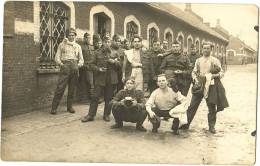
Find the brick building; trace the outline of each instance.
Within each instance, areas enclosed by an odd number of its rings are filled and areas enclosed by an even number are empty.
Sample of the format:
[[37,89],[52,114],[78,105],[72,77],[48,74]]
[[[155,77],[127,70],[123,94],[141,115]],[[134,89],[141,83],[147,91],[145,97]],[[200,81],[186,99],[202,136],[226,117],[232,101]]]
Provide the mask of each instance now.
[[[166,39],[171,44],[175,38],[182,43],[182,47],[189,49],[190,46],[193,42],[200,51],[202,41],[210,41],[225,50],[228,43],[227,39],[206,25],[199,19],[184,11],[169,4],[163,3],[125,3],[91,2],[51,2],[45,1],[41,2],[23,1],[10,1],[5,3],[4,10],[4,14],[3,81],[2,108],[2,114],[4,117],[31,111],[50,106],[57,81],[57,74],[59,69],[53,61],[57,47],[64,37],[65,31],[68,27],[74,27],[78,34],[78,40],[80,41],[84,33],[88,32],[91,34],[98,33],[102,34],[107,31],[112,34],[118,34],[126,38],[131,38],[136,33],[140,35],[144,38],[144,46],[149,47],[154,39],[158,38],[161,40]],[[81,93],[85,93],[85,89],[79,84],[80,91],[77,94],[77,99],[80,99]]]
[[227,47],[227,63],[229,64],[233,64],[238,65],[248,63],[256,63],[257,61],[257,53],[254,49],[249,46],[237,36],[233,36],[231,34],[229,39],[230,41]]

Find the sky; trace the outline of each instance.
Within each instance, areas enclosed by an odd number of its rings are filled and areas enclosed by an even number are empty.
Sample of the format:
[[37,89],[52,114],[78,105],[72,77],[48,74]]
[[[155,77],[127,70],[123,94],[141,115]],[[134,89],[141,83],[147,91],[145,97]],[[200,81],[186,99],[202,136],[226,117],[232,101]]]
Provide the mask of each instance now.
[[[216,20],[220,18],[220,25],[224,28],[231,34],[234,36],[239,36],[240,39],[250,46],[256,50],[258,43],[258,35],[254,28],[255,25],[258,25],[258,6],[254,5],[246,4],[201,4],[192,3],[191,5],[192,11],[196,13],[202,17],[205,23],[206,22],[210,22],[210,26],[216,26]],[[183,3],[174,3],[173,5],[178,7],[182,9],[183,11],[185,8],[185,4]]]

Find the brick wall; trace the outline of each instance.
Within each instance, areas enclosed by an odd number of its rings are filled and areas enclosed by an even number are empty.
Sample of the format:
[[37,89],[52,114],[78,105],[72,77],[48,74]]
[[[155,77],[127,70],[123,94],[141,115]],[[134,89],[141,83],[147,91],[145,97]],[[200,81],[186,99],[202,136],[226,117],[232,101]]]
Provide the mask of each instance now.
[[[50,107],[54,92],[57,83],[58,75],[56,74],[37,74],[37,69],[39,66],[37,59],[40,55],[39,43],[35,42],[33,34],[14,34],[14,19],[18,17],[20,21],[28,21],[33,22],[33,2],[9,2],[5,4],[5,16],[4,31],[14,35],[4,37],[3,60],[3,87],[2,112],[3,116],[10,116],[43,108]],[[76,28],[83,29],[89,29],[89,11],[94,5],[101,4],[105,5],[110,10],[113,12],[115,19],[115,32],[123,36],[124,28],[124,21],[125,17],[131,14],[135,15],[140,22],[141,26],[141,34],[145,40],[147,37],[147,25],[152,22],[156,22],[160,29],[160,39],[163,40],[164,31],[168,26],[172,28],[175,38],[180,30],[183,32],[185,36],[184,42],[186,48],[188,34],[192,34],[194,42],[196,37],[207,40],[211,39],[213,41],[220,42],[220,40],[214,39],[209,35],[194,29],[182,22],[172,17],[170,17],[151,8],[147,8],[144,4],[122,3],[96,3],[74,2],[75,10],[75,18]],[[77,95],[76,100],[87,100],[88,98],[87,88],[84,83],[85,81],[81,79],[78,85]],[[64,95],[62,103],[67,98]],[[8,17],[8,14],[12,16],[14,17]]]
[[199,37],[201,42],[202,39],[209,40],[217,44],[221,45],[222,41],[206,33],[193,28],[185,23],[178,20],[178,19],[169,16],[157,10],[148,7],[140,3],[105,3],[99,2],[101,3],[94,3],[79,2],[75,3],[76,8],[76,27],[82,29],[89,29],[89,12],[93,6],[100,4],[104,5],[106,7],[113,12],[115,19],[115,33],[123,36],[124,30],[124,21],[125,17],[131,14],[135,15],[140,22],[141,26],[141,36],[145,39],[147,39],[147,27],[149,23],[154,22],[157,24],[160,30],[160,40],[163,40],[164,36],[164,30],[169,26],[173,31],[175,39],[179,31],[182,31],[185,37],[184,42],[184,47],[187,47],[187,38],[189,34],[191,34],[195,43],[195,37]]
[[37,51],[35,45],[33,41],[33,36],[23,35],[14,35],[13,38],[4,38],[3,57],[3,115],[14,114],[19,113],[19,109],[25,108],[29,107],[28,112],[32,106],[33,98],[35,87],[34,83],[35,81],[36,67],[35,58],[36,60]]
[[15,14],[15,18],[19,18],[17,19],[24,21],[28,20],[29,21],[33,21],[33,2],[31,1],[16,1],[14,6]]

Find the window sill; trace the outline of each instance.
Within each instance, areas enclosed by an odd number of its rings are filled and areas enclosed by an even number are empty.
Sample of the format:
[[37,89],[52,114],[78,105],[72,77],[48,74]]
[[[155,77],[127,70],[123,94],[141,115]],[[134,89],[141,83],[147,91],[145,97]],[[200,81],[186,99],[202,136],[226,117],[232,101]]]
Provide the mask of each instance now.
[[56,74],[60,72],[60,68],[38,68],[37,70],[37,74]]

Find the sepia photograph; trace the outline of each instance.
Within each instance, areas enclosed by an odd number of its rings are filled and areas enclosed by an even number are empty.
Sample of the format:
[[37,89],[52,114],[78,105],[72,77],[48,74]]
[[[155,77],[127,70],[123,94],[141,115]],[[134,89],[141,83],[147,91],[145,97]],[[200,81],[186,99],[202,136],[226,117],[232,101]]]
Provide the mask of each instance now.
[[28,162],[52,162],[63,163],[130,164],[216,165],[254,165],[257,160],[257,121],[259,33],[259,6],[251,1],[247,3],[221,3],[213,2],[203,3],[188,1],[179,2],[169,1],[142,1],[138,2],[124,1],[20,1],[6,0],[0,3],[3,10],[1,22],[2,27],[1,90],[1,164]]

